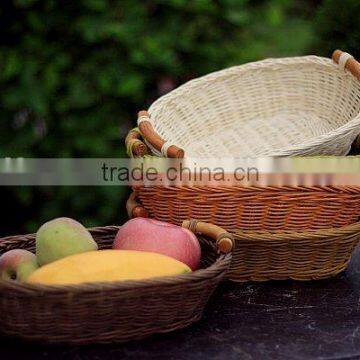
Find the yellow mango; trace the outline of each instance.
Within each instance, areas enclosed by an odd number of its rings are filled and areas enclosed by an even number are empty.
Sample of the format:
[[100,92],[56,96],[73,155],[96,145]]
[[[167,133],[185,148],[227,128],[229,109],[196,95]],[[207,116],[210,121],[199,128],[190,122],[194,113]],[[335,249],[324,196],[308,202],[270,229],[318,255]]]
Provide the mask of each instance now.
[[127,250],[103,250],[99,251],[93,251],[72,255],[46,265],[38,269],[30,275],[27,282],[48,285],[56,285],[77,284],[91,282],[97,282],[127,280],[137,280],[165,276],[177,275],[191,272],[190,268],[181,262],[167,256],[157,253]]

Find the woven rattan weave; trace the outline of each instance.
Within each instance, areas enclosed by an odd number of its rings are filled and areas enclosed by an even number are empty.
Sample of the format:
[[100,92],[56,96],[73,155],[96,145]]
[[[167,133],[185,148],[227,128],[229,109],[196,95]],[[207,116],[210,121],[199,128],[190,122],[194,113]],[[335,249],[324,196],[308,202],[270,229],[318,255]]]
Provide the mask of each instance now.
[[[265,231],[234,231],[235,244],[231,266],[226,278],[236,282],[253,281],[280,280],[290,279],[299,280],[313,280],[326,278],[334,276],[345,269],[351,258],[352,252],[360,240],[360,221],[353,224],[341,227],[318,230],[305,230],[299,231],[281,230]],[[145,215],[146,211],[136,199],[133,193],[128,202],[129,216]]]
[[155,155],[173,157],[207,157],[216,157],[221,153],[223,157],[311,155],[344,155],[348,153],[352,143],[360,131],[360,64],[349,55],[338,50],[333,53],[333,60],[316,56],[270,59],[238,66],[216,72],[188,82],[157,100],[150,106],[149,111],[139,112],[138,124],[147,144]]
[[[55,343],[65,343],[78,344],[120,342],[141,338],[154,333],[166,332],[185,327],[201,317],[204,306],[229,267],[232,254],[218,254],[215,242],[211,238],[219,238],[218,245],[224,240],[225,246],[231,239],[231,235],[226,236],[224,231],[209,224],[196,223],[190,228],[196,232],[199,228],[203,234],[211,235],[211,237],[199,237],[202,248],[202,265],[201,269],[189,274],[177,276],[157,278],[140,281],[132,281],[86,284],[74,286],[44,286],[28,284],[20,284],[13,281],[0,281],[0,332],[27,339]],[[0,240],[0,254],[11,249],[20,248],[34,251],[34,235],[6,237]],[[101,248],[110,248],[119,227],[112,226],[92,229],[91,232]]]
[[[156,101],[149,109],[149,113],[145,111],[139,113],[138,129],[131,130],[125,141],[129,155],[135,157],[151,153],[156,156],[180,157],[185,156],[210,157],[274,155],[319,154],[339,155],[347,153],[353,140],[360,132],[360,64],[349,55],[340,51],[334,51],[333,60],[312,56],[282,59],[272,59],[234,67],[191,81]],[[261,187],[231,186],[157,186],[149,187],[135,186],[134,191],[151,217],[178,224],[184,219],[192,217],[220,225],[229,231],[242,230],[285,230],[320,229],[345,226],[358,220],[360,216],[360,187],[352,186],[327,187],[315,186]]]
[[360,186],[284,186],[274,187],[270,186],[258,187],[234,186],[221,187],[193,186],[153,186],[149,187],[137,186],[135,190],[135,194],[150,217],[180,225],[183,219],[194,218],[216,224],[231,232],[238,230],[291,230],[324,229],[345,226],[358,221],[360,214]]
[[258,281],[291,279],[298,280],[317,280],[334,276],[344,270],[351,258],[352,252],[360,240],[360,222],[340,228],[298,232],[291,231],[253,232],[236,232],[234,235],[236,243],[231,269],[228,274],[228,278],[234,281]]

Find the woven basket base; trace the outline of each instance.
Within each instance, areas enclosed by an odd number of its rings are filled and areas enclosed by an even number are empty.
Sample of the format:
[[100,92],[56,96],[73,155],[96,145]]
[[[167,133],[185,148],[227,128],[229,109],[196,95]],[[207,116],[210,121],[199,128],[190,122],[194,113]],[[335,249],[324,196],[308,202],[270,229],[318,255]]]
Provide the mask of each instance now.
[[[220,154],[224,157],[232,157],[236,154],[240,154],[244,157],[248,156],[252,157],[261,156],[265,156],[274,152],[281,152],[282,149],[291,147],[294,143],[306,141],[306,139],[328,133],[334,129],[334,125],[322,120],[322,119],[312,112],[300,111],[289,111],[283,110],[267,118],[255,118],[235,128],[221,129],[221,141],[219,141],[219,133],[210,134],[195,142],[193,142],[186,147],[187,152],[200,156],[211,157],[209,153],[213,155]],[[258,134],[261,132],[262,124],[267,124],[266,130],[266,134]],[[288,136],[284,137],[284,129],[293,128],[289,131]],[[338,153],[332,153],[332,155],[343,155],[342,149],[339,149]],[[266,137],[267,142],[259,141],[259,137]],[[245,138],[244,134],[249,134]],[[240,143],[238,139],[242,139]]]
[[281,271],[275,270],[269,270],[261,272],[261,271],[256,275],[249,273],[240,273],[240,271],[235,269],[235,270],[229,272],[227,277],[230,281],[237,282],[262,282],[274,280],[275,281],[293,280],[296,281],[308,281],[321,280],[331,278],[336,276],[342,272],[346,270],[347,266],[350,261],[350,259],[342,265],[334,268],[329,268],[324,271],[324,269],[319,269],[305,272],[301,274],[295,272],[292,274],[285,270]]
[[289,279],[305,281],[323,279],[337,275],[347,267],[354,249],[360,240],[360,222],[355,224],[336,229],[301,232],[288,231],[284,232],[235,232],[236,245],[230,270],[227,275],[230,280],[239,282],[250,281],[283,280]]

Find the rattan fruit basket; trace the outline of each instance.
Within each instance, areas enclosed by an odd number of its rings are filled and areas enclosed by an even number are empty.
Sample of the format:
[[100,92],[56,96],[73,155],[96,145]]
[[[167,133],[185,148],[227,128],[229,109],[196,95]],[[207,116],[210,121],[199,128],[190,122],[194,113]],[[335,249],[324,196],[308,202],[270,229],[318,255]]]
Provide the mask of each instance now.
[[[236,282],[278,280],[292,279],[297,280],[314,280],[328,278],[336,275],[345,269],[351,258],[352,253],[360,240],[360,221],[350,225],[334,228],[315,230],[291,231],[287,230],[259,231],[235,231],[233,234],[235,241],[232,263],[226,278]],[[132,194],[127,205],[130,216],[147,216],[147,212]]]
[[[348,153],[354,140],[360,133],[360,64],[349,54],[336,50],[333,55],[333,60],[315,56],[307,56],[290,58],[270,59],[225,69],[188,82],[157,100],[150,107],[148,111],[140,111],[138,119],[138,125],[144,139],[154,155],[169,157],[217,158],[220,152],[223,157],[314,155],[344,155]],[[137,141],[132,141],[127,148],[136,155],[144,155],[145,148]]]
[[[210,296],[224,276],[230,265],[231,259],[232,236],[220,228],[213,225],[195,221],[185,221],[184,226],[196,233],[200,231],[202,235],[198,237],[202,248],[202,265],[200,269],[189,274],[138,281],[130,281],[86,284],[67,286],[45,286],[0,280],[0,333],[31,340],[54,343],[80,344],[122,342],[141,338],[156,333],[166,332],[185,327],[199,319]],[[34,251],[35,239],[34,234],[13,236],[0,239],[0,254],[12,249],[19,248]],[[92,228],[91,233],[101,249],[110,247],[119,228],[115,226]]]
[[[189,82],[161,98],[152,104],[148,112],[139,112],[138,127],[130,131],[125,141],[128,153],[132,157],[150,156],[217,158],[219,154],[223,157],[274,155],[343,155],[348,152],[353,141],[360,132],[360,64],[350,55],[337,50],[333,55],[333,60],[314,56],[267,60],[239,66],[211,74]],[[239,230],[297,230],[334,228],[348,225],[358,221],[360,214],[360,186],[213,186],[180,184],[165,186],[133,186],[134,192],[152,218],[178,224],[185,218],[194,218],[216,224],[232,232]]]

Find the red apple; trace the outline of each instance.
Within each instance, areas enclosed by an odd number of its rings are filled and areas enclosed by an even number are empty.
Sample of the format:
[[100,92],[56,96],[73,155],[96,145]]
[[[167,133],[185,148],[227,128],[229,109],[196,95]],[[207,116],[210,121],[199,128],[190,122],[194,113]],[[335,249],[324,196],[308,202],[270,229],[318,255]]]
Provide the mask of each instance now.
[[135,250],[159,253],[171,257],[188,265],[193,270],[197,269],[199,265],[201,256],[201,249],[198,241],[195,235],[190,231],[179,226],[147,218],[135,218],[125,223],[119,230],[114,241],[113,248],[119,250]]
[[36,256],[32,253],[26,250],[20,249],[15,249],[7,252],[0,256],[0,279],[7,280],[16,280],[20,282],[26,281],[29,275],[33,272],[39,267],[37,261]]

